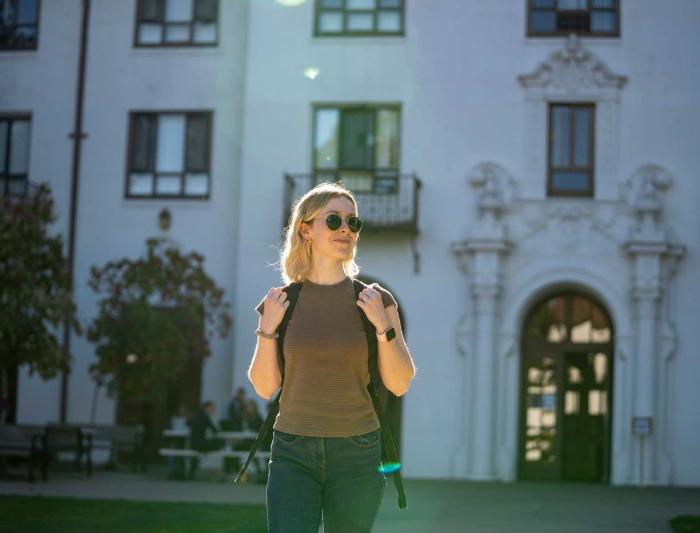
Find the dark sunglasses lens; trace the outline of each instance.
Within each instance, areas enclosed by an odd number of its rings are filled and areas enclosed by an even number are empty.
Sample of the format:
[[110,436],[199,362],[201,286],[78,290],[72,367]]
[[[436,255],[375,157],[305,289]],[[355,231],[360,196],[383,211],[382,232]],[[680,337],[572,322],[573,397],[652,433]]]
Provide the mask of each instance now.
[[348,225],[351,231],[355,233],[359,232],[362,226],[362,220],[358,217],[353,217],[355,216],[348,218]]
[[340,216],[336,214],[329,214],[326,218],[326,223],[328,228],[332,230],[336,230],[341,227],[342,221],[342,220]]

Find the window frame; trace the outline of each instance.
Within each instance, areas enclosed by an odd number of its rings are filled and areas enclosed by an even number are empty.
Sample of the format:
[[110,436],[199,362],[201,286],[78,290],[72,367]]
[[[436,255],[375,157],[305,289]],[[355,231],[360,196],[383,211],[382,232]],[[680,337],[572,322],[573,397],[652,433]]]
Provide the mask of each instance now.
[[[212,158],[214,134],[214,111],[210,109],[160,110],[148,110],[138,109],[129,111],[127,129],[127,143],[124,188],[124,198],[131,200],[151,200],[156,199],[187,200],[210,200],[212,191]],[[180,194],[165,194],[155,192],[158,175],[155,158],[158,150],[158,130],[156,126],[152,135],[153,151],[150,156],[151,169],[147,170],[153,174],[153,180],[151,188],[151,194],[134,194],[130,192],[130,180],[132,172],[144,172],[139,169],[132,169],[132,156],[135,145],[135,118],[140,115],[149,115],[157,121],[160,116],[169,115],[181,115],[185,117],[185,131],[183,137],[183,162],[180,174]],[[188,171],[186,166],[187,160],[187,122],[190,116],[205,116],[208,122],[206,157],[207,171],[207,193],[194,195],[185,193],[185,177]],[[169,176],[177,173],[167,172]]]
[[[39,47],[40,30],[40,26],[42,13],[42,0],[36,0],[37,7],[36,11],[37,13],[35,25],[36,29],[36,35],[35,42],[34,46],[30,47],[6,47],[0,46],[0,53],[5,53],[10,52],[37,51]],[[30,26],[29,24],[23,24],[19,25],[15,24],[14,27],[15,31],[18,26]]]
[[[552,101],[548,103],[547,131],[547,197],[588,197],[593,198],[595,194],[595,133],[596,123],[595,119],[596,111],[596,104],[593,102],[570,102]],[[584,171],[589,171],[589,180],[588,187],[584,190],[567,190],[555,189],[553,185],[552,146],[552,141],[553,129],[552,125],[553,117],[553,108],[558,106],[565,106],[572,110],[572,117],[575,116],[573,112],[576,108],[585,108],[590,110],[589,149],[588,154],[589,162],[589,166],[585,167],[557,167],[556,170]],[[570,125],[569,152],[570,156],[570,160],[573,159],[575,140],[575,127],[574,120],[571,120]]]
[[[402,106],[400,102],[365,102],[359,103],[337,102],[313,102],[312,106],[311,143],[311,175],[333,175],[337,176],[343,173],[360,172],[372,173],[372,191],[360,191],[372,194],[380,194],[377,190],[377,172],[395,172],[397,182],[400,177],[401,159],[402,124]],[[342,145],[342,111],[347,110],[370,110],[374,112],[373,129],[373,139],[377,139],[377,129],[378,125],[377,114],[379,110],[388,110],[397,112],[397,128],[398,136],[397,141],[396,168],[386,167],[376,167],[374,163],[376,159],[376,143],[373,144],[372,157],[373,164],[371,169],[362,169],[344,168],[337,165],[333,168],[319,168],[315,165],[317,160],[316,147],[316,140],[317,112],[325,109],[338,110],[340,115],[338,126],[338,152],[336,156],[337,162],[340,163],[340,149]],[[385,194],[394,194],[394,190]]]
[[[159,20],[155,21],[142,21],[141,17],[143,9],[144,0],[136,0],[135,5],[135,12],[133,38],[133,48],[214,48],[219,46],[220,30],[220,22],[221,4],[220,0],[216,0],[216,37],[214,42],[199,43],[193,41],[194,25],[197,21],[195,18],[196,4],[197,0],[192,0],[192,7],[191,18],[186,22],[179,23],[182,24],[189,24],[190,32],[190,36],[189,41],[165,42],[163,37],[167,23],[165,20],[165,0],[157,0],[161,5],[161,16]],[[158,43],[139,43],[139,28],[142,23],[160,24],[161,28],[161,41]]]
[[[375,7],[374,9],[350,10],[355,13],[372,13],[374,30],[350,31],[347,28],[348,11],[345,7],[347,0],[341,0],[343,6],[339,8],[321,8],[321,0],[314,0],[314,12],[313,37],[401,37],[405,36],[405,22],[406,0],[399,0],[401,6],[397,8],[383,8]],[[393,12],[398,11],[400,14],[400,29],[397,31],[379,31],[376,29],[377,25],[377,15],[383,11]],[[343,21],[343,29],[336,32],[325,32],[321,31],[319,23],[322,12],[341,12]]]
[[31,145],[32,135],[32,117],[31,113],[0,113],[0,121],[6,121],[10,123],[21,121],[25,121],[29,123],[29,127],[27,172],[22,175],[14,175],[5,172],[9,169],[9,158],[11,154],[11,137],[10,128],[8,128],[8,134],[6,139],[5,154],[5,160],[0,162],[0,169],[3,169],[0,173],[0,197],[5,198],[10,197],[9,190],[9,185],[10,181],[24,181],[24,193],[18,196],[24,196],[28,192],[32,149]]
[[566,37],[572,33],[574,33],[582,37],[613,37],[618,38],[622,35],[620,33],[621,23],[620,21],[621,17],[620,0],[612,0],[616,3],[614,8],[600,8],[594,9],[590,7],[584,10],[565,10],[568,12],[584,12],[590,14],[592,11],[611,12],[616,12],[616,23],[615,30],[611,32],[600,32],[565,30],[557,29],[552,32],[538,32],[532,29],[530,18],[532,11],[552,11],[556,13],[560,11],[557,3],[555,8],[533,8],[533,0],[526,0],[526,33],[527,37]]

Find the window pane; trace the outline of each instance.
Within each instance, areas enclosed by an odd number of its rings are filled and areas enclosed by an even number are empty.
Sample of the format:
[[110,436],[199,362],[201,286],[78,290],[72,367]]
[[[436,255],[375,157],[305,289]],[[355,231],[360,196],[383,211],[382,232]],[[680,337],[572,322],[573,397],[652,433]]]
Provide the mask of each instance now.
[[161,21],[163,14],[163,5],[162,0],[141,0],[141,9],[140,16],[142,21]]
[[342,8],[342,0],[321,0],[321,7],[324,8]]
[[570,146],[570,111],[569,107],[555,106],[551,108],[552,116],[551,128],[552,126],[551,139],[552,144],[551,149],[552,158],[551,161],[553,167],[564,167],[569,166],[570,158],[569,148]]
[[195,12],[194,16],[195,20],[204,21],[216,21],[218,17],[218,0],[196,0],[195,7]]
[[157,161],[156,169],[160,172],[181,172],[183,163],[183,147],[185,127],[185,117],[182,115],[159,115],[158,120],[159,125],[158,134]]
[[209,132],[210,130],[208,117],[193,115],[188,118],[187,125],[186,165],[187,171],[208,171],[209,138]]
[[200,23],[198,22],[194,24],[194,35],[193,40],[197,43],[215,43],[217,38],[216,23]]
[[574,110],[575,121],[574,158],[574,165],[579,166],[588,166],[590,163],[589,159],[590,141],[590,125],[591,114],[590,109],[584,108],[578,108]]
[[186,174],[185,189],[185,194],[190,195],[206,195],[208,192],[208,174],[204,173],[199,173],[197,174],[191,173]]
[[178,21],[178,22],[189,21],[192,19],[192,0],[166,0],[165,19],[167,21],[173,22]]
[[346,9],[351,10],[359,10],[370,9],[370,10],[375,8],[375,0],[346,0]]
[[374,111],[367,109],[349,109],[343,111],[341,123],[340,164],[343,169],[368,169],[372,168],[373,151]]
[[37,21],[37,0],[20,0],[18,9],[17,10],[17,24],[35,24]]
[[155,117],[151,115],[140,114],[132,116],[133,123],[132,132],[131,162],[130,167],[131,170],[152,170],[152,165],[154,149],[155,131]]
[[13,121],[10,133],[11,137],[10,142],[10,173],[17,174],[27,174],[29,160],[30,124],[27,120]]
[[580,192],[588,190],[589,177],[587,173],[583,172],[566,172],[556,171],[552,173],[552,184],[553,188],[559,191],[576,191]]
[[584,10],[588,9],[588,0],[559,0],[559,6],[558,6],[560,10]]
[[361,14],[348,14],[347,23],[347,29],[350,31],[368,31],[373,29],[373,14]]
[[401,19],[400,12],[378,12],[378,30],[382,31],[391,32],[400,31],[401,27]]
[[340,178],[345,186],[355,193],[368,192],[372,192],[373,182],[373,177],[370,173],[354,172],[344,172],[340,174]]
[[136,195],[152,195],[152,189],[153,175],[149,173],[132,173],[130,176],[129,194]]
[[547,8],[554,9],[556,6],[556,0],[532,0],[532,7],[535,8]]
[[319,18],[319,31],[324,32],[338,32],[342,31],[343,27],[343,17],[342,13],[338,12],[329,12],[327,13],[322,13]]
[[615,8],[615,6],[616,0],[591,0],[591,7],[594,8],[606,8],[611,9]]
[[398,168],[398,111],[394,110],[379,110],[377,114],[377,121],[376,156],[375,167],[380,168]]
[[155,24],[143,23],[139,25],[138,40],[139,44],[159,44],[162,40],[162,25],[159,23]]
[[591,15],[591,31],[603,33],[612,32],[616,31],[616,14],[613,12],[597,12],[593,11]]
[[314,144],[316,156],[315,164],[316,168],[336,168],[338,164],[337,156],[338,144],[338,133],[339,111],[336,109],[320,109],[316,111],[315,137]]
[[9,122],[5,121],[0,121],[0,175],[5,174],[6,170],[6,146],[7,138],[9,127]]
[[181,178],[179,175],[161,175],[157,177],[156,184],[156,194],[180,194],[180,190]]
[[556,13],[543,11],[539,12],[535,11],[530,13],[530,29],[534,32],[552,32],[556,30]]
[[401,6],[401,0],[379,0],[379,4],[378,4],[380,8],[400,8]]
[[189,42],[190,38],[190,27],[189,23],[187,24],[170,24],[166,25],[165,42]]

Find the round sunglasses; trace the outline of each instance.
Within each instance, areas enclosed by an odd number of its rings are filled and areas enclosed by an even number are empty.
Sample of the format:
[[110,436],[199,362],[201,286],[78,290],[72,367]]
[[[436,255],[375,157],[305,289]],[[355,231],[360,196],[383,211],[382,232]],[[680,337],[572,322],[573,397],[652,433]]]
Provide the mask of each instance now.
[[[333,231],[337,230],[341,227],[342,223],[342,219],[340,215],[335,213],[331,213],[326,216],[325,221],[328,228]],[[349,229],[354,233],[357,233],[361,230],[363,222],[359,217],[355,216],[350,216],[346,218]]]

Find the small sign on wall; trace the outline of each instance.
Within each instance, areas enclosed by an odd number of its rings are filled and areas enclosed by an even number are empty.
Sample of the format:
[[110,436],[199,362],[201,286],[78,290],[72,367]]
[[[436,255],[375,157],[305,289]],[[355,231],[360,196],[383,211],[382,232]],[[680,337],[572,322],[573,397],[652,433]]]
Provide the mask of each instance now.
[[645,436],[651,435],[653,431],[653,422],[652,417],[648,416],[640,417],[632,417],[632,431],[634,435]]

